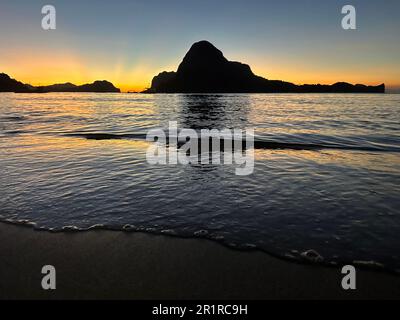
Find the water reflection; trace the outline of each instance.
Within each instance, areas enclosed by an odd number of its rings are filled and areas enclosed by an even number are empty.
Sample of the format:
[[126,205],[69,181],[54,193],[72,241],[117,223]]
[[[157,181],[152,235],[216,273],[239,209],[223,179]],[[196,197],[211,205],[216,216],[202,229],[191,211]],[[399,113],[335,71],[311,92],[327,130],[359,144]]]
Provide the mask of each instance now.
[[[251,102],[249,95],[233,95],[211,94],[187,94],[179,96],[178,105],[179,112],[178,117],[182,128],[193,129],[199,132],[202,129],[215,129],[220,130],[227,129],[231,129],[233,134],[233,129],[244,129],[247,122],[247,115],[249,111]],[[198,154],[191,154],[191,156],[197,156],[197,163],[191,163],[191,166],[197,170],[190,170],[196,174],[203,171],[208,172],[216,170],[220,165],[212,163],[212,159],[218,156],[221,158],[221,164],[223,162],[225,142],[222,138],[217,156],[213,151],[211,140],[209,142],[209,146],[208,150],[197,150]],[[228,169],[233,169],[236,165],[227,165],[221,170]],[[210,163],[201,163],[201,158],[207,158]]]
[[250,107],[251,101],[248,95],[231,95],[228,99],[227,95],[194,95],[181,95],[179,101],[179,117],[182,122],[182,127],[198,130],[203,129],[224,129],[243,128],[247,123],[247,117]]

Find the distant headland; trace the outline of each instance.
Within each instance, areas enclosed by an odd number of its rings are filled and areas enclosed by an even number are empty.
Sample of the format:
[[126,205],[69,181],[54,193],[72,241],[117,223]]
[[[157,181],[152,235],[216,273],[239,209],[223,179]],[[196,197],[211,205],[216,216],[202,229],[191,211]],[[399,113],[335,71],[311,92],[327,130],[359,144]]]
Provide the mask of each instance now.
[[229,61],[224,57],[223,53],[208,41],[202,41],[194,43],[180,64],[176,72],[163,72],[154,77],[151,84],[151,88],[144,91],[144,93],[385,93],[385,85],[383,84],[376,86],[368,86],[360,84],[353,85],[345,82],[338,82],[332,85],[311,84],[297,85],[292,83],[279,80],[269,80],[254,74],[249,66],[250,65]]
[[101,81],[96,81],[90,84],[79,85],[75,85],[71,83],[57,84],[45,86],[34,86],[27,84],[21,82],[11,78],[6,74],[0,72],[0,92],[32,93],[60,92],[120,92],[120,89],[116,88],[113,84],[105,80]]

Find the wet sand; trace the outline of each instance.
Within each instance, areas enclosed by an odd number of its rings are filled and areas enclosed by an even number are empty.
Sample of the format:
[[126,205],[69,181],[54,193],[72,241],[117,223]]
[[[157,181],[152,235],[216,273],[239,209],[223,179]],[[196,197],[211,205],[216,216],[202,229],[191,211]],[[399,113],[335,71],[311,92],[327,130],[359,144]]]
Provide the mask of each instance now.
[[[39,231],[23,226],[0,223],[0,299],[343,299],[400,298],[400,276],[367,270],[357,270],[357,290],[345,291],[340,287],[342,276],[339,268],[300,264],[278,259],[262,252],[247,252],[232,250],[212,241],[201,239],[183,239],[168,236],[100,230],[74,233],[54,233]],[[47,264],[54,265],[57,271],[57,290],[46,291],[41,288],[42,266]]]

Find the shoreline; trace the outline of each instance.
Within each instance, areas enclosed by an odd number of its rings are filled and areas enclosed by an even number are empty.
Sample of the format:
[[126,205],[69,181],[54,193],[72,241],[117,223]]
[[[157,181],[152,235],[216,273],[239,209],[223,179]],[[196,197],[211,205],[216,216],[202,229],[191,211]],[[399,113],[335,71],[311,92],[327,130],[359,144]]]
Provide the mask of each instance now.
[[[36,223],[25,220],[4,220],[0,219],[0,231],[2,224],[20,227],[29,229],[35,232],[43,233],[58,234],[76,234],[88,232],[120,232],[130,234],[142,234],[146,236],[159,236],[169,238],[192,240],[208,241],[216,244],[234,252],[256,252],[264,254],[272,258],[301,265],[308,265],[327,268],[338,268],[342,266],[350,264],[359,269],[392,275],[400,277],[400,269],[392,269],[388,268],[382,263],[372,260],[339,261],[328,261],[323,258],[319,260],[319,253],[312,249],[306,250],[312,253],[308,256],[303,254],[307,252],[298,252],[296,257],[293,253],[280,254],[252,245],[238,245],[227,242],[223,239],[214,238],[206,235],[185,235],[172,233],[168,230],[156,231],[158,230],[135,229],[129,224],[122,227],[118,227],[106,226],[102,224],[98,224],[85,228],[79,228],[73,225],[67,225],[60,228],[55,228],[37,227]],[[315,252],[318,256],[313,256]]]
[[[236,250],[211,240],[199,238],[183,238],[137,232],[125,232],[101,229],[77,232],[51,232],[35,230],[24,225],[0,222],[0,299],[212,299],[400,299],[400,275],[357,268],[357,289],[346,291],[341,288],[341,267],[305,264],[278,258],[258,250]],[[41,287],[41,269],[45,265],[54,265],[57,273],[57,290],[44,291]]]

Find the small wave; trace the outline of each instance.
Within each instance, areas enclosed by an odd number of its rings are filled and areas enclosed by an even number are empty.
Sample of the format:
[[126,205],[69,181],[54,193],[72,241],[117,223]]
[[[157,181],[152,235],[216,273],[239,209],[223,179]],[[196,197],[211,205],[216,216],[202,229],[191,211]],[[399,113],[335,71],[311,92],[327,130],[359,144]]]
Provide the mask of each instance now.
[[23,116],[2,116],[4,117],[0,117],[0,122],[4,122],[17,121],[23,121],[27,119]]
[[95,140],[102,140],[121,139],[133,139],[142,140],[146,139],[146,135],[144,134],[123,134],[103,133],[66,133],[68,134],[63,134],[64,136],[71,137],[76,137]]
[[32,132],[25,130],[7,130],[9,131],[5,131],[1,132],[6,136],[8,135],[12,135],[27,134]]
[[[286,142],[270,140],[260,137],[255,137],[254,142],[254,149],[281,149],[304,150],[312,150],[331,149],[355,151],[384,152],[400,152],[400,148],[387,146],[365,145],[351,145],[332,143],[310,143]],[[91,140],[104,140],[123,139],[146,140],[146,134],[142,133],[101,133],[103,132],[91,133],[80,132],[78,133],[68,133],[62,134],[62,136],[83,138]],[[178,140],[178,147],[182,146],[186,141]],[[242,147],[246,149],[246,141],[242,139]],[[170,138],[177,138],[166,136],[167,141],[167,145]],[[220,139],[222,143],[221,149],[223,149],[223,139]]]

